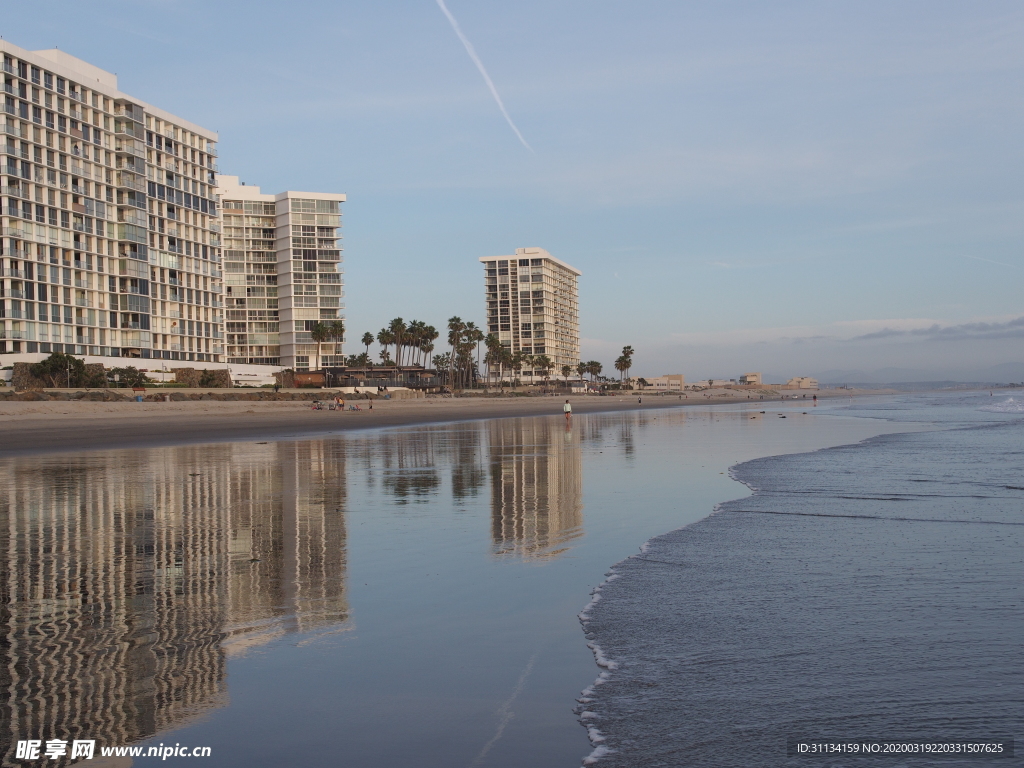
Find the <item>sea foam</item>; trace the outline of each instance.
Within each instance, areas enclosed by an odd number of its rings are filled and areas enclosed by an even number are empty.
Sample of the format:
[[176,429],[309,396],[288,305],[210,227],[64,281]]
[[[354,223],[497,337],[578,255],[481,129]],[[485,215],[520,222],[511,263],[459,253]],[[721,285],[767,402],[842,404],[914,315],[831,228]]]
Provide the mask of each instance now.
[[1009,397],[1004,400],[993,404],[980,407],[980,411],[1000,413],[1024,413],[1024,402],[1011,397]]

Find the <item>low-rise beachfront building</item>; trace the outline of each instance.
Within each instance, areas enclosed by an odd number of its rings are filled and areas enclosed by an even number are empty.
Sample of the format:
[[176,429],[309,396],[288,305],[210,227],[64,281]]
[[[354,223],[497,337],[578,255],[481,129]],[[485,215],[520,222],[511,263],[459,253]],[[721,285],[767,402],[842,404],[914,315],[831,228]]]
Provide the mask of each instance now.
[[342,320],[344,289],[340,241],[341,205],[347,199],[345,194],[286,191],[274,195],[262,193],[260,187],[240,183],[237,176],[218,175],[217,186],[223,214],[227,360],[228,364],[264,365],[302,370],[314,370],[343,365],[342,339],[334,339],[318,347],[309,334],[315,324]]
[[[579,270],[556,258],[542,248],[518,248],[514,255],[479,258],[484,266],[485,294],[487,317],[486,329],[488,334],[495,334],[510,353],[549,357],[553,366],[551,371],[525,367],[518,375],[529,381],[541,379],[546,375],[559,376],[564,365],[574,370],[579,362],[580,341],[578,297],[578,279],[582,274]],[[490,372],[498,375],[498,366],[493,365]]]
[[685,387],[685,376],[681,374],[667,374],[663,376],[647,379],[648,387],[657,391],[682,391]]
[[815,390],[819,389],[819,383],[816,379],[809,377],[794,377],[789,380],[785,386],[788,389],[802,389]]
[[56,352],[89,356],[108,365],[124,365],[123,358],[163,361],[190,361],[205,367],[224,362],[219,220],[214,191],[217,133],[119,91],[117,76],[59,50],[27,51],[0,39],[5,93],[0,129],[2,215],[0,241],[0,348],[5,366],[17,361],[34,362]]
[[741,376],[739,380],[739,385],[754,386],[758,386],[762,385],[762,374],[758,372],[751,373],[746,373]]

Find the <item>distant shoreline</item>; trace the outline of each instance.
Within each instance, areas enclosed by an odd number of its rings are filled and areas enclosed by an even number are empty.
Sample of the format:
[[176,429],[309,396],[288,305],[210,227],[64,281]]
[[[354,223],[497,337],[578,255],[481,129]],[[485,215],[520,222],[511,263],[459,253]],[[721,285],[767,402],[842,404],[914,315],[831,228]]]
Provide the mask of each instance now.
[[[493,398],[464,397],[374,401],[372,413],[366,400],[350,401],[363,409],[358,412],[316,411],[303,401],[225,401],[202,400],[161,403],[62,401],[0,401],[0,459],[27,455],[254,440],[311,439],[354,430],[434,424],[483,419],[543,416],[562,418],[564,396]],[[761,401],[742,395],[703,397],[701,393],[690,393],[681,401],[678,396],[639,392],[609,396],[569,396],[575,414],[597,413],[745,403],[780,406],[779,398]],[[794,402],[790,392],[785,402],[810,405],[813,394],[820,399],[887,394],[891,392],[826,390],[810,392]],[[324,391],[325,400],[332,394]]]

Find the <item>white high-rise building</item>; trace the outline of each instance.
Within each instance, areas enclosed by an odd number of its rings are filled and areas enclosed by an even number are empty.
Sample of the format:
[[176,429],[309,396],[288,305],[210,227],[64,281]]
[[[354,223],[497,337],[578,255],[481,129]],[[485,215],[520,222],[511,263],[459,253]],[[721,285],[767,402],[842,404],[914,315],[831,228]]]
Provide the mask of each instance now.
[[270,365],[305,370],[343,364],[342,338],[320,344],[320,360],[310,334],[313,324],[343,320],[343,280],[339,232],[344,194],[285,191],[275,195],[263,194],[259,187],[240,183],[238,177],[220,175],[217,180],[223,216],[227,357],[228,364]]
[[116,76],[59,50],[27,51],[0,39],[4,85],[4,112],[0,119],[2,222],[0,245],[0,353],[15,353],[28,362],[56,352],[112,358],[147,358],[215,363],[223,362],[219,223],[214,191],[218,134],[119,91]]
[[[562,367],[568,365],[574,372],[579,360],[580,334],[579,330],[578,279],[583,273],[540,248],[518,248],[514,255],[479,258],[485,269],[485,288],[487,307],[487,333],[497,335],[502,345],[508,347],[513,354],[518,352],[533,356],[546,356],[553,362],[552,375],[561,375]],[[519,374],[531,380],[545,376],[544,370],[526,366]],[[492,365],[492,373],[498,373],[497,367]]]

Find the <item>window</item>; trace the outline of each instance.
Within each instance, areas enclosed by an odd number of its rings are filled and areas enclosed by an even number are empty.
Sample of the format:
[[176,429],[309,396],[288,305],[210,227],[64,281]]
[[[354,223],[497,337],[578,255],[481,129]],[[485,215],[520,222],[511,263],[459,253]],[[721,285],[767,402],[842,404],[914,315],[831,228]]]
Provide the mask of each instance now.
[[528,259],[521,259],[517,262],[519,266],[529,266],[530,264],[530,260]]
[[57,85],[56,89],[58,93],[63,94],[65,93],[66,83],[65,79],[61,77],[57,77]]

